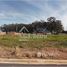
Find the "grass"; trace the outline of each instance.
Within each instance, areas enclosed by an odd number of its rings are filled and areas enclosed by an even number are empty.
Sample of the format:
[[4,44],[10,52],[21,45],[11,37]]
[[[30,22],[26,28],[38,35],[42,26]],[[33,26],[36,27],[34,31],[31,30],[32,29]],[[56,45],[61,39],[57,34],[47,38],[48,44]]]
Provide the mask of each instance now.
[[[18,36],[8,35],[0,36],[0,46],[14,47],[19,46],[17,47],[24,48],[35,48],[42,49],[40,48],[50,47],[63,48],[67,48],[67,35],[46,35],[48,36],[42,35],[44,36],[35,35],[35,36],[34,38],[32,34],[31,33],[28,37],[28,34],[24,36]],[[29,38],[29,36],[30,36],[30,37]]]

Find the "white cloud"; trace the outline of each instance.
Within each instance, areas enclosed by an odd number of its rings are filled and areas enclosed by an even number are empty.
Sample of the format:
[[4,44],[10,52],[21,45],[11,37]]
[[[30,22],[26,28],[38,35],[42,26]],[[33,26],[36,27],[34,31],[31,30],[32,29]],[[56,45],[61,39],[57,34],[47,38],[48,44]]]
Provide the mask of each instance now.
[[[27,3],[32,4],[33,6],[35,6],[41,10],[39,14],[37,14],[39,16],[39,18],[44,19],[54,15],[53,16],[62,21],[62,24],[63,24],[65,30],[67,30],[67,0],[60,0],[56,2],[59,4],[60,8],[59,7],[57,7],[58,9],[57,11],[55,8],[52,8],[52,6],[50,4],[48,4],[48,2],[49,0],[46,0],[44,1],[44,0],[37,0],[35,1],[35,0],[29,0],[28,1],[26,0]],[[59,2],[59,3],[58,2]]]
[[[19,0],[21,1],[25,1],[25,2],[34,6],[39,9],[41,10],[37,12],[35,10],[33,15],[33,12],[32,15],[30,14],[25,13],[27,14],[23,13],[22,13],[15,11],[16,10],[12,7],[11,6],[12,11],[6,12],[4,12],[0,13],[0,19],[8,18],[12,18],[17,19],[17,17],[21,19],[23,19],[27,21],[28,22],[32,22],[36,20],[41,20],[39,19],[47,20],[44,18],[47,18],[51,16],[53,16],[60,20],[62,20],[62,24],[64,25],[64,29],[67,30],[67,0],[57,0],[57,4],[58,3],[60,7],[61,8],[57,7],[59,9],[52,8],[54,7],[47,2],[50,0]],[[33,11],[33,8],[32,9]],[[22,22],[23,22],[23,21],[22,20]]]

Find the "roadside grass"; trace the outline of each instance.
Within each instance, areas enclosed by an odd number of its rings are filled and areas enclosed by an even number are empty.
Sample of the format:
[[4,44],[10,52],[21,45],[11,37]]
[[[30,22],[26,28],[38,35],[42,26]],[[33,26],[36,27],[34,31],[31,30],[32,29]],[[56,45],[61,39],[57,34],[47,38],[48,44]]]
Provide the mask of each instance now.
[[24,48],[35,48],[39,49],[47,47],[51,47],[60,48],[67,48],[67,35],[61,35],[63,34],[59,35],[49,35],[45,36],[45,35],[42,37],[40,37],[36,35],[35,36],[34,38],[32,34],[31,33],[30,37],[25,37],[27,36],[23,37],[25,36],[18,36],[8,35],[0,36],[0,46],[14,47],[19,46],[17,47]]
[[46,40],[51,41],[67,41],[67,35],[48,35],[48,38],[47,36]]

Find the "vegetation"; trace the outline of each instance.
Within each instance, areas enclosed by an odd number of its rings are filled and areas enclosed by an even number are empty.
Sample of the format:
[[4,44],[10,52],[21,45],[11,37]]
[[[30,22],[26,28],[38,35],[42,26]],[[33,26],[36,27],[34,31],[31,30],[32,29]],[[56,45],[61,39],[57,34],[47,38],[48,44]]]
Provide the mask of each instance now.
[[[45,38],[41,37],[43,38],[37,37],[39,38],[32,38],[33,36],[31,33],[30,37],[25,37],[21,36],[23,37],[17,36],[15,36],[11,35],[13,36],[8,35],[0,36],[0,46],[14,47],[19,46],[17,47],[26,48],[39,48],[37,49],[48,47],[55,47],[59,48],[57,47],[62,48],[67,47],[67,35],[47,35],[47,37]],[[27,33],[27,35],[28,35],[28,34]]]
[[[46,30],[51,31],[49,32],[57,34],[63,31],[63,27],[60,20],[56,20],[56,18],[55,17],[51,17],[47,19],[47,21],[42,20],[40,21],[36,21],[31,24],[11,24],[7,25],[5,24],[0,28],[4,31],[6,31],[6,33],[9,32],[19,32],[22,27],[24,26],[30,31],[27,33],[35,33],[33,32],[37,33],[44,32]],[[24,32],[24,31],[23,30],[23,32]]]

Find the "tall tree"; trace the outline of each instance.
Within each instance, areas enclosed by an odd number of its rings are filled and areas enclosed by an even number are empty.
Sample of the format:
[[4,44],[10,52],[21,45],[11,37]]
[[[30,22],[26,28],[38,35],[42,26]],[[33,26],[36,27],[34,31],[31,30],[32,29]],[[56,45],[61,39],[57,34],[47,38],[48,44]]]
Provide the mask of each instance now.
[[56,20],[56,18],[55,17],[51,17],[47,19],[48,23],[48,29],[53,33],[57,33],[57,34],[61,32],[62,32],[63,28],[60,20]]

